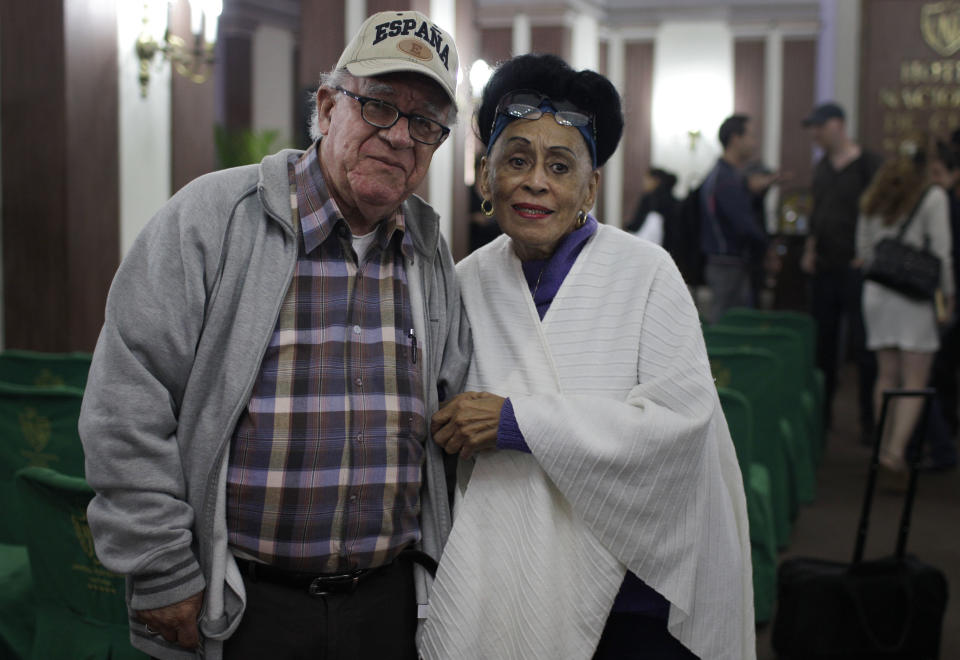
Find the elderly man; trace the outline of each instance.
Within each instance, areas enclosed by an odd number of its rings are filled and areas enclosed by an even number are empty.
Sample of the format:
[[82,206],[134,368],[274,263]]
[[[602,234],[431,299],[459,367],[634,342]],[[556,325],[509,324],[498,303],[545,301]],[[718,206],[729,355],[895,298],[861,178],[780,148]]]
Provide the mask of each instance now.
[[414,638],[428,583],[422,567],[438,556],[451,525],[442,454],[429,436],[429,421],[445,391],[460,389],[469,348],[450,256],[432,209],[413,194],[455,117],[456,50],[450,36],[417,11],[378,13],[367,20],[315,94],[314,143],[306,152],[283,151],[251,166],[205,175],[182,189],[153,218],[121,265],[110,292],[80,420],[88,480],[96,492],[88,516],[103,565],[127,576],[132,644],[158,658],[378,658],[416,658]]

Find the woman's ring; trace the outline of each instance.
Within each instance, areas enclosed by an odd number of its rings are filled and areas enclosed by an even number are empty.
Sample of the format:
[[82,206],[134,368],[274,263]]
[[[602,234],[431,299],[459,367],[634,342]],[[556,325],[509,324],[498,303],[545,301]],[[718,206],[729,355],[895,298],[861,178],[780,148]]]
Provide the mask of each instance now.
[[145,624],[144,623],[146,632],[153,635],[158,634],[158,632],[150,628],[149,625]]

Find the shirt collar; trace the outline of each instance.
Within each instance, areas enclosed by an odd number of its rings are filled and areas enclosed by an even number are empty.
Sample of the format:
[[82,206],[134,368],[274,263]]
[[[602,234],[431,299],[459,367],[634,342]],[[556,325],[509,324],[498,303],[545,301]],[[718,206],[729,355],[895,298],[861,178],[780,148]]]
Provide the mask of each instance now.
[[[328,190],[320,165],[318,140],[300,156],[295,165],[297,206],[306,254],[310,253],[334,234],[346,237],[350,237],[350,228]],[[381,248],[385,251],[397,233],[401,236],[400,248],[404,256],[409,259],[413,258],[414,251],[411,237],[405,226],[405,217],[402,203],[396,210],[377,225],[377,241]]]

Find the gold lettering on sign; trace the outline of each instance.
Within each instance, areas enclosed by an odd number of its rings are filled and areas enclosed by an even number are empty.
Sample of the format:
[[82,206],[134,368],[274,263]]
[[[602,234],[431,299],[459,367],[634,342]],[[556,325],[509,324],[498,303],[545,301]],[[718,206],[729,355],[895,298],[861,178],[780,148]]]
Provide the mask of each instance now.
[[948,57],[960,50],[960,3],[955,0],[925,4],[921,10],[921,32],[927,44],[942,56]]

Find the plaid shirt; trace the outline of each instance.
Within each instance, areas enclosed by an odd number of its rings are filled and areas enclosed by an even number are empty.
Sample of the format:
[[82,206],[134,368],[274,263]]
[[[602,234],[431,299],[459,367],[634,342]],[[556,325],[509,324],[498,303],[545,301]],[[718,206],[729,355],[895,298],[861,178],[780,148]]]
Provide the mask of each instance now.
[[348,226],[325,187],[316,145],[289,166],[293,214],[300,219],[297,266],[249,402],[233,434],[227,480],[227,519],[230,547],[241,555],[293,570],[326,572],[375,567],[390,562],[402,549],[419,539],[421,469],[424,460],[425,408],[403,257],[413,257],[413,248],[400,211],[378,224],[376,239],[364,262],[358,265]]

